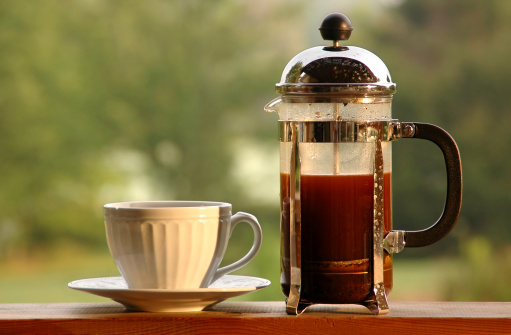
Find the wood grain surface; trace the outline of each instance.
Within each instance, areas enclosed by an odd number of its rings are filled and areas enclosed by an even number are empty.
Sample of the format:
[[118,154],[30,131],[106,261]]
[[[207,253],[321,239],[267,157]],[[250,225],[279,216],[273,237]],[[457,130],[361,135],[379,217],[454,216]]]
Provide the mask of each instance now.
[[486,303],[460,302],[390,302],[390,313],[382,316],[373,316],[364,308],[359,306],[319,305],[310,307],[306,312],[299,316],[286,315],[284,302],[227,302],[216,305],[205,311],[181,313],[151,313],[129,312],[123,306],[116,303],[60,303],[38,304],[0,304],[0,334],[188,334],[369,334],[373,335],[398,334],[511,334],[511,303],[490,302]]

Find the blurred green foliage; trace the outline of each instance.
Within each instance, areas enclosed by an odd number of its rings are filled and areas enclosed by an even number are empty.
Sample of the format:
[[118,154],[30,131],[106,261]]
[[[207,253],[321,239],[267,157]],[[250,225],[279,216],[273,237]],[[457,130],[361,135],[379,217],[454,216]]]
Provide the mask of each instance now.
[[456,267],[447,270],[446,282],[443,291],[443,296],[445,300],[460,301],[511,301],[511,291],[509,287],[509,280],[511,277],[511,246],[498,247],[494,247],[489,239],[479,236],[469,236],[461,247],[460,254]]
[[[478,271],[480,263],[490,263],[509,245],[511,206],[508,145],[511,141],[507,86],[511,71],[511,22],[507,16],[511,9],[511,2],[495,0],[434,0],[335,2],[280,1],[204,0],[200,1],[38,0],[30,1],[0,1],[0,259],[33,255],[49,249],[76,250],[68,245],[106,250],[101,207],[105,202],[160,199],[232,201],[235,211],[242,210],[258,215],[266,237],[260,254],[244,273],[269,277],[278,291],[279,224],[278,185],[278,144],[276,138],[276,116],[263,113],[264,104],[276,96],[273,89],[287,61],[303,49],[323,43],[315,29],[329,11],[344,11],[356,26],[349,43],[375,52],[386,63],[398,88],[392,113],[398,120],[436,123],[452,134],[461,149],[464,177],[464,204],[458,225],[446,240],[431,248],[404,251],[401,257],[450,252],[467,260],[467,271]],[[434,222],[442,210],[446,182],[440,153],[434,146],[404,139],[394,143],[394,226],[398,229],[422,229]],[[232,259],[251,243],[251,236],[236,232]],[[482,241],[490,245],[488,253],[476,258]]]
[[[511,73],[511,23],[506,15],[511,11],[511,2],[492,0],[483,2],[475,0],[459,1],[435,1],[406,1],[367,24],[370,28],[371,47],[386,63],[398,87],[393,106],[394,116],[403,121],[414,121],[434,123],[446,129],[457,141],[461,153],[464,181],[464,193],[462,213],[457,226],[451,235],[437,247],[424,248],[423,252],[449,249],[456,252],[458,243],[464,244],[466,237],[474,234],[484,236],[497,245],[508,245],[511,232],[509,221],[511,214],[511,178],[509,166],[509,145],[511,141],[511,134],[508,130],[511,120],[507,86]],[[394,226],[406,229],[425,228],[439,216],[443,205],[445,186],[440,151],[431,146],[404,140],[394,144]]]
[[265,98],[273,95],[274,79],[288,56],[286,42],[269,32],[289,23],[293,12],[279,7],[235,1],[152,1],[41,1],[0,3],[0,116],[0,232],[0,255],[45,247],[63,240],[91,245],[104,244],[101,205],[106,202],[146,199],[183,199],[220,200],[240,203],[240,189],[229,180],[234,154],[231,142],[238,137],[273,138],[273,122],[261,111]]

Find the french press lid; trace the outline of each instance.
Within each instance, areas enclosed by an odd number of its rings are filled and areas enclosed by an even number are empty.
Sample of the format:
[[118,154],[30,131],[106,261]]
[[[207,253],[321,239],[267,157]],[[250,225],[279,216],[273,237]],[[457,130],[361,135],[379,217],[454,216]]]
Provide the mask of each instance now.
[[351,22],[346,16],[340,13],[333,13],[324,18],[319,29],[324,40],[330,40],[334,43],[330,46],[318,46],[303,51],[290,60],[282,74],[281,80],[276,86],[276,92],[283,95],[294,94],[321,94],[327,93],[361,95],[386,95],[391,96],[396,90],[396,84],[392,82],[390,74],[385,64],[379,57],[367,50],[358,47],[341,45],[340,41],[348,40],[353,29]]

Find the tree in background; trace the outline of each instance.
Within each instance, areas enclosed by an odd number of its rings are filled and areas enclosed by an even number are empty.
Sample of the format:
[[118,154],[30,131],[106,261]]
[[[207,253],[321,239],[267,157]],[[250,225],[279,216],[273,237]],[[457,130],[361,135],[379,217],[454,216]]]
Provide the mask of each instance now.
[[[484,235],[497,244],[506,244],[511,231],[509,223],[511,201],[508,146],[511,141],[511,133],[507,129],[511,123],[508,99],[508,83],[511,76],[511,23],[507,16],[511,9],[511,3],[503,1],[436,1],[407,1],[387,12],[371,23],[371,32],[366,34],[380,57],[385,61],[398,85],[398,91],[394,98],[394,116],[403,121],[417,121],[437,124],[450,132],[460,147],[464,177],[464,196],[461,218],[453,234],[462,240],[471,234]],[[399,229],[424,228],[437,218],[443,205],[444,183],[440,151],[425,145],[425,151],[414,141],[401,141],[394,145],[394,175],[396,183],[394,190],[394,223]],[[453,241],[451,236],[443,246]]]
[[[93,223],[101,219],[101,206],[104,202],[140,199],[215,199],[253,206],[263,216],[278,211],[278,205],[268,207],[246,199],[239,185],[233,182],[233,164],[242,147],[233,148],[239,138],[272,142],[277,151],[275,119],[262,113],[262,106],[274,96],[273,87],[288,59],[309,46],[304,37],[318,34],[309,32],[305,16],[307,6],[275,5],[269,2],[209,1],[165,1],[153,0],[142,4],[134,1],[82,2],[34,1],[29,5],[22,2],[0,3],[0,158],[0,249],[4,254],[8,248],[33,248],[69,239],[87,244],[104,244],[103,230]],[[448,130],[460,145],[464,173],[464,203],[460,222],[451,237],[437,249],[445,249],[454,238],[474,234],[484,235],[499,244],[507,242],[511,179],[507,171],[507,145],[511,136],[507,129],[511,117],[507,110],[507,80],[509,73],[511,24],[506,16],[510,6],[506,1],[408,1],[370,13],[363,3],[346,12],[351,17],[356,29],[350,42],[375,52],[387,65],[398,87],[393,109],[394,116],[402,121],[432,122]],[[434,147],[408,140],[400,140],[394,146],[394,226],[398,229],[420,229],[436,220],[443,205],[444,179],[440,154]],[[278,217],[273,224],[278,230]]]
[[292,19],[294,11],[264,2],[214,1],[152,1],[41,1],[0,3],[0,183],[0,255],[39,248],[70,241],[91,245],[104,245],[101,205],[106,202],[145,199],[192,199],[234,201],[240,197],[240,189],[229,182],[233,155],[230,143],[235,136],[269,136],[270,129],[262,111],[261,90],[267,91],[269,99],[280,68],[286,61],[288,43],[273,33]]
[[[193,1],[74,1],[0,1],[0,205],[0,258],[50,247],[58,248],[68,242],[105,248],[101,207],[105,202],[150,199],[202,199],[228,201],[267,220],[261,220],[267,245],[257,261],[259,268],[278,267],[278,193],[273,206],[248,198],[238,181],[254,171],[256,188],[266,190],[265,177],[253,168],[265,160],[266,142],[278,153],[275,117],[263,114],[263,105],[275,96],[273,88],[288,60],[299,52],[320,43],[312,43],[305,38],[318,38],[316,17],[320,2],[211,0]],[[356,2],[331,2],[331,10],[347,13],[356,28],[349,42],[376,53],[387,65],[398,88],[392,114],[401,121],[431,122],[449,130],[460,146],[464,176],[464,202],[460,222],[448,238],[431,248],[422,248],[419,252],[430,255],[434,250],[459,252],[470,264],[454,281],[453,287],[476,287],[473,282],[462,282],[460,278],[483,282],[484,293],[469,297],[473,300],[509,297],[505,273],[509,273],[510,249],[503,247],[511,233],[508,158],[510,113],[507,104],[507,88],[511,70],[511,23],[507,17],[511,4],[505,1],[376,0]],[[394,228],[399,229],[422,229],[436,220],[443,205],[445,182],[440,152],[432,145],[403,139],[394,144]],[[272,269],[272,276],[257,272],[277,283],[278,269]],[[450,299],[466,299],[451,289]],[[487,292],[487,288],[503,287],[501,293]],[[274,169],[275,183],[278,188],[278,170]],[[384,2],[395,4],[390,7],[376,6]],[[408,249],[400,258],[415,254]],[[461,240],[459,250],[451,247]],[[264,144],[249,148],[246,144]]]

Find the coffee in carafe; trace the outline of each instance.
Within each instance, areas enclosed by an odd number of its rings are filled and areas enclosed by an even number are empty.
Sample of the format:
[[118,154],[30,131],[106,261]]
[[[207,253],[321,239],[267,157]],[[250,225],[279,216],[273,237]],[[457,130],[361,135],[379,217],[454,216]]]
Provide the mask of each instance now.
[[[300,53],[288,63],[277,86],[280,96],[268,104],[264,110],[279,114],[280,162],[281,250],[281,286],[286,299],[286,309],[289,314],[298,314],[311,304],[363,304],[375,314],[388,312],[387,296],[392,288],[392,255],[406,247],[426,246],[443,238],[454,227],[460,211],[462,182],[459,152],[455,142],[449,134],[437,126],[422,123],[400,122],[391,118],[391,103],[396,87],[385,64],[373,53],[357,47],[341,45],[341,41],[348,39],[352,30],[351,22],[343,14],[331,14],[323,20],[320,30],[324,39],[334,41],[330,46],[311,48]],[[391,143],[400,138],[420,138],[434,142],[442,150],[447,170],[447,196],[443,214],[435,224],[423,231],[399,231],[392,228],[392,160]]]
[[[373,189],[374,179],[373,175],[301,175],[301,227],[299,236],[301,248],[302,282],[303,298],[311,302],[330,303],[363,303],[372,284],[370,260],[371,256],[371,242],[373,219],[372,213],[373,203]],[[384,175],[385,181],[384,201],[385,205],[384,232],[388,233],[391,229],[390,172]],[[392,287],[392,256],[386,252],[384,263],[384,282],[387,295]],[[289,174],[281,174],[281,204],[289,204]],[[289,262],[282,263],[284,276],[283,285],[284,293],[289,294],[289,278],[290,269]],[[282,209],[282,229],[286,232],[289,228],[289,206]],[[289,259],[288,248],[284,247],[284,260]],[[289,242],[282,239],[282,245],[287,246]],[[343,242],[338,241],[341,235]]]

